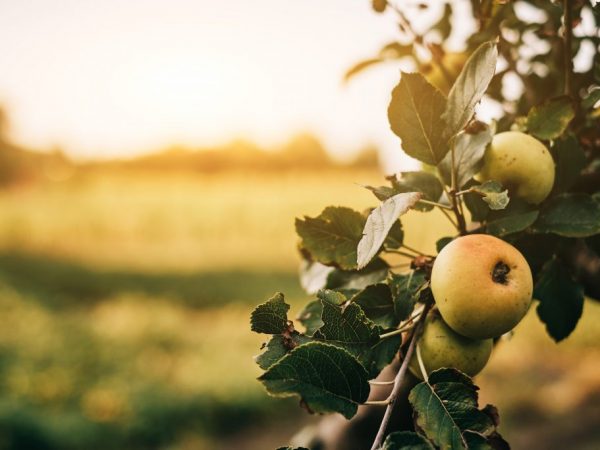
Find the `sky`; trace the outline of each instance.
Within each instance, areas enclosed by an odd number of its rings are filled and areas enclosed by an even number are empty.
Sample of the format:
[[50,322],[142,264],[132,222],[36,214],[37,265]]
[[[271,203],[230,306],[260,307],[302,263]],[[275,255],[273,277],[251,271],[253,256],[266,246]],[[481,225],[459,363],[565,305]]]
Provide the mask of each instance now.
[[383,147],[392,159],[398,154],[399,141],[389,130],[385,112],[392,87],[399,81],[399,67],[392,64],[373,69],[346,85],[341,82],[344,72],[356,61],[372,56],[381,46],[397,37],[394,18],[372,13],[369,0],[54,0],[0,0],[0,102],[9,113],[11,136],[18,144],[43,150],[59,146],[70,155],[80,159],[126,156],[171,145],[206,146],[222,144],[241,137],[265,146],[276,146],[297,132],[313,131],[335,156],[348,155],[371,143]]

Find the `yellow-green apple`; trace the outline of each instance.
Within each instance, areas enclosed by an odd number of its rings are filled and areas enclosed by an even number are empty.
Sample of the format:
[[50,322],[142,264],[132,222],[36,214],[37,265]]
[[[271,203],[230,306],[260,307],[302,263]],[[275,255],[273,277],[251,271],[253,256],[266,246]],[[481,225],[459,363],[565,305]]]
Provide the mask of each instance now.
[[481,182],[492,180],[498,181],[513,194],[531,204],[539,204],[548,196],[553,187],[555,175],[555,167],[553,159],[545,145],[533,137],[524,133],[516,131],[509,131],[496,134],[484,154],[483,165],[479,173],[475,175],[475,179]]
[[484,339],[500,336],[515,327],[527,312],[532,300],[533,284],[531,269],[523,256],[515,247],[500,239],[486,234],[473,234],[456,238],[444,247],[436,258],[431,272],[431,288],[437,307],[445,322],[457,333],[473,339]]
[[[424,367],[428,375],[432,372],[443,367],[452,367],[470,376],[478,374],[485,366],[492,352],[493,340],[489,339],[480,340],[467,338],[456,333],[446,324],[435,309],[426,319],[423,333],[418,342],[418,347]],[[410,370],[416,377],[423,379],[417,356],[415,351],[408,366]]]

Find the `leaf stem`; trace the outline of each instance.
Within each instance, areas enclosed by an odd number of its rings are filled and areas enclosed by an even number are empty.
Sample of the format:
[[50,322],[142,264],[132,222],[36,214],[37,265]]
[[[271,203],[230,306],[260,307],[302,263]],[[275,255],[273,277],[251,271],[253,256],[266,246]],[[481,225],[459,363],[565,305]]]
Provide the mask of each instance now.
[[453,211],[456,217],[457,223],[457,228],[461,236],[466,234],[466,223],[465,218],[459,206],[459,199],[457,195],[457,190],[455,151],[455,144],[456,143],[452,142],[450,152],[451,150],[451,189],[449,193]]
[[393,385],[395,380],[385,381],[369,380],[369,384],[376,386],[382,386]]
[[402,246],[404,248],[409,251],[416,253],[418,255],[422,256],[426,256],[430,257],[432,255],[428,255],[426,254],[403,243]]
[[458,225],[455,221],[446,210],[442,209],[440,209],[440,210],[452,224],[459,232],[459,228]]
[[390,395],[387,400],[389,402],[385,412],[379,429],[372,445],[371,450],[376,450],[381,447],[396,402],[401,388],[401,385],[408,368],[408,364],[414,352],[417,340],[419,337],[424,320],[429,310],[430,305],[426,305],[412,334],[408,348],[404,357],[400,368],[394,380],[394,386]]
[[417,202],[423,204],[437,207],[443,209],[452,210],[452,207],[448,205],[445,205],[440,203],[427,200],[423,199],[421,199]]
[[420,255],[417,255],[401,251],[402,250],[395,250],[389,249],[385,251],[388,253],[390,253],[397,254],[403,256],[413,259]]
[[572,98],[573,92],[573,88],[572,84],[573,72],[572,41],[572,7],[571,9],[572,0],[563,0],[563,7],[564,31],[563,35],[564,39],[564,94]]
[[389,401],[387,399],[385,400],[378,401],[376,400],[371,401],[367,401],[363,404],[365,405],[378,406],[385,406],[389,405]]

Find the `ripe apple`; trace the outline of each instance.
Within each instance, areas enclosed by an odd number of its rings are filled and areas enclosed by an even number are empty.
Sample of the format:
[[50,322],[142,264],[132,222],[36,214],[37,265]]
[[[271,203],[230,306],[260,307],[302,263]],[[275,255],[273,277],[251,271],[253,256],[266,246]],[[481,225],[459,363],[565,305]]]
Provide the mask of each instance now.
[[[443,367],[452,367],[470,376],[478,374],[485,366],[492,352],[493,339],[475,340],[462,336],[453,331],[443,320],[435,309],[426,319],[423,333],[418,342],[419,349],[425,369],[428,375],[432,372]],[[409,364],[410,371],[417,377],[423,379],[418,362],[416,350]]]
[[484,155],[481,171],[475,175],[475,179],[481,182],[492,180],[498,181],[513,194],[531,204],[539,204],[548,196],[553,187],[555,174],[555,165],[551,155],[543,143],[524,133],[516,131],[497,133],[493,138]]
[[531,270],[523,255],[513,246],[493,236],[481,234],[474,234],[457,238],[445,246],[436,258],[431,272],[431,288],[437,306],[445,322],[457,333],[473,339],[484,339],[500,336],[515,327],[527,312],[532,300],[533,283]]

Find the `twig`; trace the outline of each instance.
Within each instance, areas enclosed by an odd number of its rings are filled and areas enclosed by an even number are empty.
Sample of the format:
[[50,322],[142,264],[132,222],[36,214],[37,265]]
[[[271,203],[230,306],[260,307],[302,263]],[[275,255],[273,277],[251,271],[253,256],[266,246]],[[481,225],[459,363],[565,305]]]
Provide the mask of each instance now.
[[573,75],[572,41],[572,17],[571,0],[563,0],[564,33],[564,91],[565,95],[572,97],[573,93],[572,81]]
[[381,381],[371,380],[370,379],[369,384],[376,386],[385,386],[392,385],[394,384],[394,380],[386,381]]
[[402,381],[407,371],[409,362],[414,352],[417,340],[419,336],[421,328],[430,306],[428,304],[424,309],[422,314],[416,327],[413,331],[408,348],[404,357],[400,368],[394,380],[394,386],[388,400],[389,403],[387,407],[379,429],[372,446],[370,450],[376,450],[380,448],[382,444],[391,416],[401,388]]
[[403,243],[402,246],[402,248],[406,248],[405,249],[415,253],[418,255],[423,256],[431,257],[431,255],[426,254]]
[[452,207],[447,205],[445,205],[440,203],[427,200],[423,199],[421,199],[417,202],[423,204],[437,207],[441,209],[453,210],[452,209]]
[[403,256],[413,259],[420,255],[417,255],[401,251],[402,250],[395,250],[389,249],[385,251],[388,253],[390,253],[397,254]]
[[382,400],[380,401],[374,400],[372,401],[367,401],[363,404],[365,405],[378,406],[385,406],[389,405],[389,401],[387,400]]

